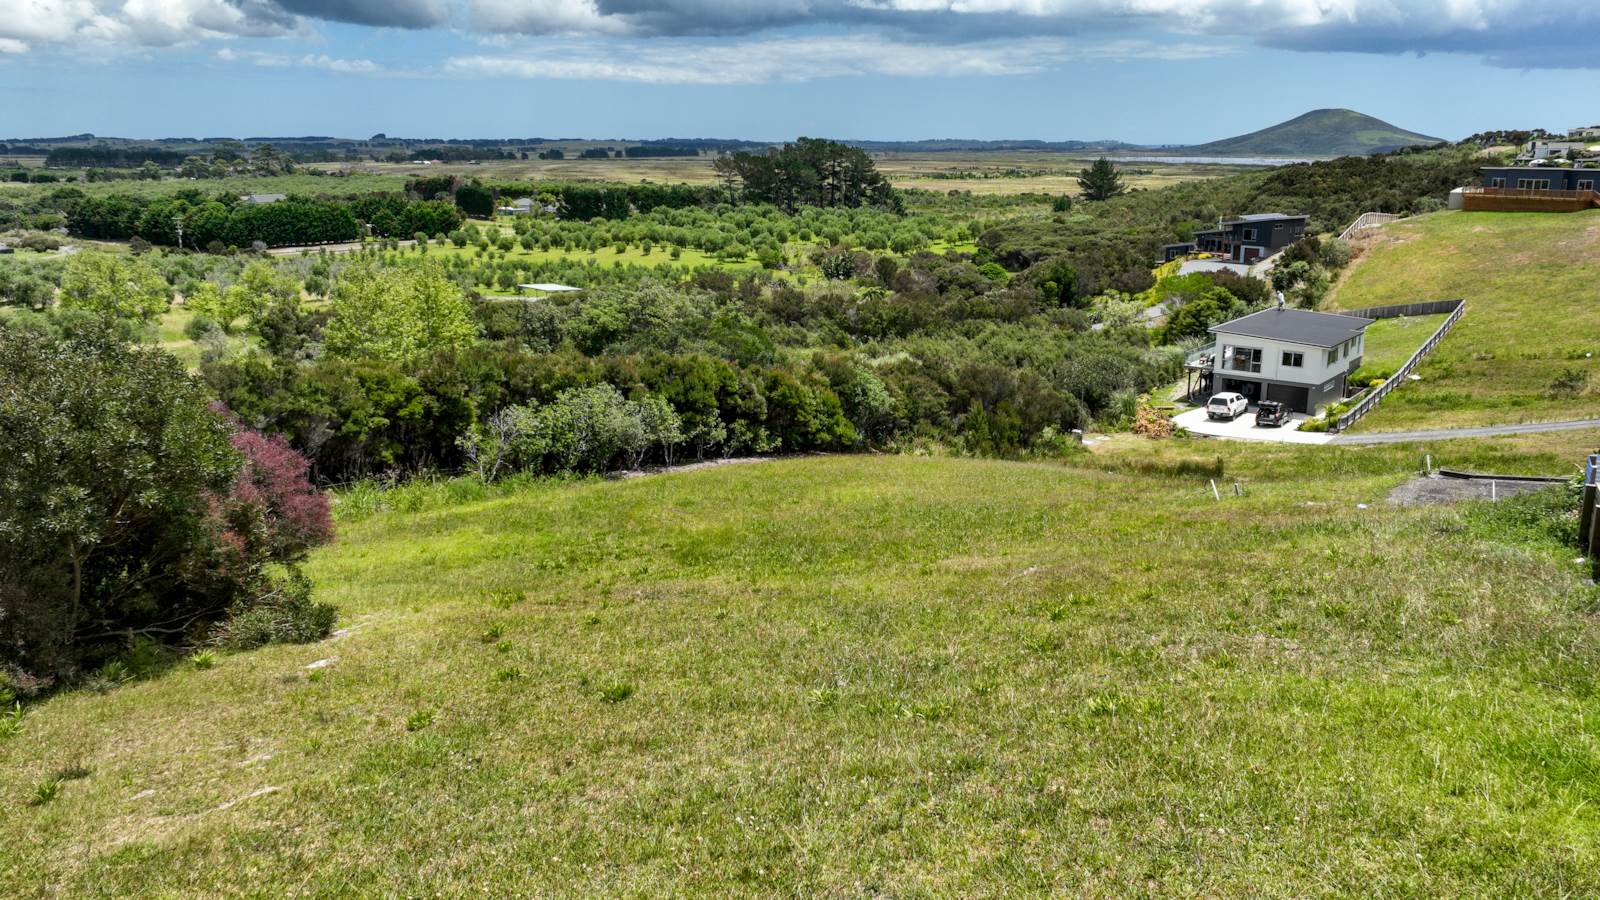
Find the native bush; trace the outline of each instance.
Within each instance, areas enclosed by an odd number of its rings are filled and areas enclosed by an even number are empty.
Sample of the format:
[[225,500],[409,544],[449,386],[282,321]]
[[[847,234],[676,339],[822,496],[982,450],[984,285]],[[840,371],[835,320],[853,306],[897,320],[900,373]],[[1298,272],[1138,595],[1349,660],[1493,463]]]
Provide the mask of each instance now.
[[8,460],[0,477],[0,665],[56,675],[113,655],[136,637],[171,643],[191,637],[224,618],[240,615],[282,592],[276,570],[293,567],[313,545],[332,537],[325,500],[310,487],[305,461],[279,440],[254,434],[214,411],[205,390],[172,357],[156,349],[128,345],[104,324],[67,323],[58,332],[0,321],[0,456]]

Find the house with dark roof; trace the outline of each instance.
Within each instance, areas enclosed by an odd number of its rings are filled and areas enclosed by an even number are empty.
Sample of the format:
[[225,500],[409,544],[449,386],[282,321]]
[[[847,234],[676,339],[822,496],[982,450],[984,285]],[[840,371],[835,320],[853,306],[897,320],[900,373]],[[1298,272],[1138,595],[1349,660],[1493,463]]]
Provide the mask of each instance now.
[[1277,213],[1264,213],[1247,215],[1221,221],[1216,228],[1197,231],[1194,236],[1195,251],[1219,255],[1238,263],[1251,263],[1272,255],[1303,237],[1307,226],[1308,216]]
[[1309,414],[1344,397],[1348,378],[1361,365],[1364,348],[1364,332],[1374,321],[1361,317],[1272,307],[1210,328],[1216,342],[1210,353],[1209,380],[1211,392],[1238,392],[1254,402],[1266,399],[1280,402],[1294,411]]
[[1513,167],[1484,167],[1482,171],[1482,187],[1518,190],[1561,191],[1579,191],[1592,192],[1600,190],[1600,167],[1517,166]]

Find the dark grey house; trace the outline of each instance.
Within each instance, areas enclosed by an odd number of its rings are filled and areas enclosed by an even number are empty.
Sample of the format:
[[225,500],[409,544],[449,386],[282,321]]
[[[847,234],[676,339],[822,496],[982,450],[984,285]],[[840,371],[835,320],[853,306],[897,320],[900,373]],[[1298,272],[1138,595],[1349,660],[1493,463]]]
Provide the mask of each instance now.
[[1589,191],[1600,190],[1600,168],[1585,168],[1546,166],[1520,167],[1486,167],[1482,169],[1483,187],[1523,190]]
[[1265,399],[1281,402],[1296,412],[1308,413],[1344,398],[1348,376],[1362,364],[1364,332],[1374,320],[1359,317],[1273,307],[1210,328],[1215,338],[1210,376],[1211,392],[1238,392],[1254,402]]
[[[1279,213],[1246,215],[1223,221],[1215,228],[1197,231],[1194,237],[1194,250],[1223,256],[1234,262],[1250,263],[1274,254],[1304,236],[1308,219],[1306,215],[1287,215]],[[1168,257],[1168,261],[1183,253]]]

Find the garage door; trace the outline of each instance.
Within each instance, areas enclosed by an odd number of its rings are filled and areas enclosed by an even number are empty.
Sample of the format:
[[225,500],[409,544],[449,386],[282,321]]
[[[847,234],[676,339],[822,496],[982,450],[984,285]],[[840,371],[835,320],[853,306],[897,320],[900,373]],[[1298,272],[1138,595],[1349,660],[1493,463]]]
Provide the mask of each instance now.
[[1275,384],[1268,384],[1266,398],[1282,403],[1295,412],[1308,413],[1309,397],[1309,389],[1305,387],[1299,387]]

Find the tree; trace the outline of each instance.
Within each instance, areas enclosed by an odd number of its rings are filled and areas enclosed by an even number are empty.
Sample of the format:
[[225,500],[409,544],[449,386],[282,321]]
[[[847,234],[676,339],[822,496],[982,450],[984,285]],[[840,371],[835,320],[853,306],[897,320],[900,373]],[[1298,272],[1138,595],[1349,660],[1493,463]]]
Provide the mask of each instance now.
[[123,261],[112,255],[98,252],[80,252],[69,259],[61,281],[60,302],[64,308],[86,310],[106,320],[123,319],[150,320],[166,310],[170,301],[169,287],[166,281],[149,263],[139,259]]
[[868,205],[900,212],[902,201],[865,151],[832,141],[802,137],[796,142],[762,154],[740,153],[715,159],[713,168],[725,191],[750,203],[771,203],[789,211],[805,206],[856,208]]
[[1077,181],[1085,199],[1093,201],[1102,201],[1126,193],[1126,187],[1109,158],[1101,157],[1089,167],[1080,171]]
[[1172,344],[1186,339],[1205,336],[1212,326],[1244,314],[1244,304],[1225,288],[1212,287],[1199,297],[1184,304],[1171,313],[1159,337],[1162,343]]
[[0,663],[48,675],[68,671],[78,659],[103,655],[134,634],[167,641],[193,634],[228,614],[280,595],[272,566],[298,562],[309,548],[332,536],[325,498],[310,488],[304,460],[281,443],[233,425],[213,409],[206,389],[187,374],[175,358],[157,349],[127,345],[100,322],[53,332],[0,321],[0,457],[8,460],[0,474]]
[[379,268],[367,263],[343,271],[332,292],[333,316],[326,329],[326,343],[330,352],[347,357],[372,357],[399,362],[410,362],[435,351],[468,347],[477,335],[470,305],[459,285],[450,279],[438,262],[430,260],[416,260],[402,266]]

